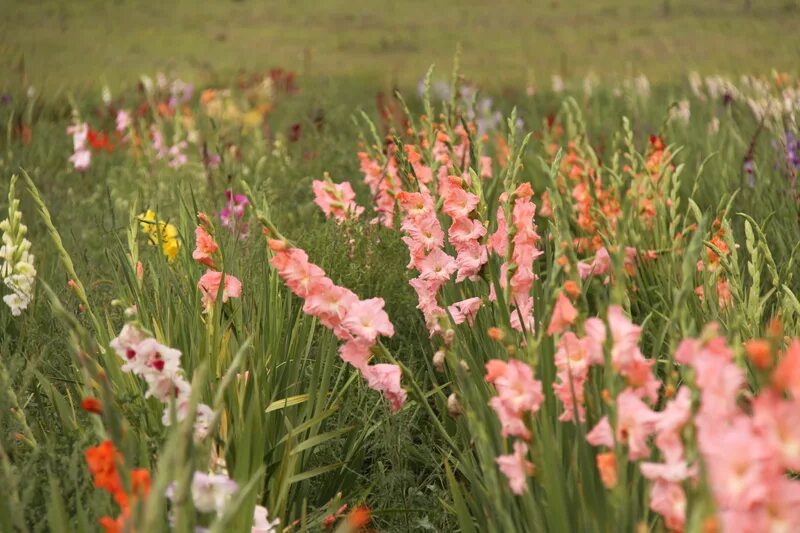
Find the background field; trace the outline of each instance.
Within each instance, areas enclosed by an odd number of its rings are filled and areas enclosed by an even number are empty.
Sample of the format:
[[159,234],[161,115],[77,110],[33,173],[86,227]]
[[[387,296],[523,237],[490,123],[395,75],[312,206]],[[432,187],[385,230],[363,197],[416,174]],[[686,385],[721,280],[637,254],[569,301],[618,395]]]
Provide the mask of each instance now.
[[485,86],[517,86],[531,80],[548,87],[551,73],[580,78],[590,70],[603,77],[643,72],[654,81],[667,81],[694,68],[704,73],[752,73],[795,68],[800,54],[800,4],[795,0],[548,0],[466,0],[457,2],[438,0],[405,0],[397,3],[350,0],[271,2],[216,0],[199,2],[184,0],[158,3],[126,0],[71,2],[44,0],[17,2],[1,0],[0,9],[0,67],[3,81],[22,77],[44,91],[91,86],[104,79],[113,87],[144,73],[151,74],[160,69],[200,81],[233,72],[282,66],[313,77],[345,76],[403,86],[416,83],[431,63],[449,66],[458,42],[462,44],[464,72]]
[[[124,318],[114,302],[135,278],[125,267],[131,216],[149,207],[178,224],[184,244],[180,268],[171,268],[140,233],[147,304],[171,331],[165,337],[199,365],[203,355],[196,342],[205,332],[196,280],[203,268],[189,260],[197,210],[207,211],[216,220],[224,204],[223,190],[249,184],[261,206],[272,205],[272,221],[335,280],[363,297],[383,297],[396,330],[386,347],[409,368],[405,384],[414,376],[462,449],[474,449],[471,431],[448,412],[449,374],[435,373],[431,361],[438,347],[429,338],[406,267],[409,253],[398,232],[365,223],[343,228],[325,218],[313,200],[312,181],[329,172],[334,182],[350,181],[371,218],[374,200],[360,172],[357,154],[372,137],[358,110],[373,120],[379,133],[400,132],[401,118],[384,112],[383,104],[396,105],[388,89],[400,88],[416,121],[424,110],[415,88],[431,64],[437,65],[434,83],[449,79],[455,53],[460,44],[460,72],[478,87],[497,123],[489,145],[508,133],[504,117],[516,107],[522,131],[534,133],[523,159],[523,178],[540,192],[549,186],[550,140],[565,150],[572,140],[597,154],[607,168],[619,154],[645,158],[652,150],[653,135],[663,136],[680,167],[679,213],[696,222],[721,218],[729,225],[730,248],[738,254],[729,267],[736,303],[723,315],[718,297],[694,298],[696,288],[711,292],[715,274],[683,268],[684,254],[670,254],[673,226],[621,231],[620,243],[633,236],[662,255],[641,274],[630,316],[642,325],[646,355],[663,362],[689,326],[719,321],[734,344],[763,335],[772,312],[783,312],[787,336],[799,332],[800,305],[789,301],[800,289],[794,261],[800,253],[800,218],[795,181],[787,162],[789,135],[797,135],[797,122],[774,120],[765,126],[751,106],[755,87],[738,75],[768,75],[773,69],[797,74],[800,66],[800,0],[532,0],[268,1],[195,0],[137,1],[0,0],[0,219],[4,218],[9,177],[24,168],[36,183],[93,304],[115,335]],[[49,531],[58,520],[51,494],[63,497],[66,516],[87,508],[87,525],[112,509],[108,496],[93,489],[83,453],[98,437],[76,402],[85,392],[70,355],[68,328],[56,321],[42,287],[31,308],[19,321],[0,308],[0,389],[21,398],[21,409],[0,393],[0,488],[16,481],[20,501],[0,497],[0,531],[13,506],[32,531]],[[343,469],[294,484],[284,525],[308,505],[316,525],[343,492],[344,502],[370,506],[376,531],[455,531],[467,513],[457,510],[444,464],[446,442],[421,402],[393,416],[361,382],[353,380],[333,401],[340,410],[319,431],[353,430],[315,447],[297,473],[348,459]],[[265,295],[284,295],[267,273],[263,241],[257,229],[242,243],[222,230],[227,263],[246,285],[240,316],[247,329],[261,327],[261,312],[276,316]],[[199,90],[232,88],[231,101],[245,111],[257,108],[237,81],[237,74],[263,74],[276,67],[297,72],[299,92],[277,90],[255,128],[241,117],[219,121],[200,104]],[[83,324],[91,328],[30,193],[20,181],[17,192],[35,254],[40,288],[46,283]],[[117,109],[128,109],[137,116],[136,132],[145,149],[126,139],[113,150],[95,149],[90,169],[79,173],[68,160],[75,146],[65,129],[76,121],[113,135]],[[194,97],[176,115],[162,116],[167,94],[150,95],[136,86],[138,76],[160,73],[196,83]],[[188,108],[199,136],[185,149],[190,163],[173,169],[149,147],[154,126],[174,144],[183,139]],[[137,387],[133,396],[119,396],[120,410],[155,450],[164,437],[157,413],[155,433],[141,424],[142,395]],[[688,72],[729,75],[742,93],[691,91]],[[275,412],[260,427],[238,425],[256,441],[284,442]],[[584,311],[600,315],[609,302],[598,279]],[[332,337],[316,334],[311,354],[326,354],[340,368]],[[40,443],[31,450],[17,438],[18,412]],[[265,404],[284,395],[282,382],[259,388]],[[787,77],[764,76],[772,104]],[[269,473],[262,493],[272,499],[283,478]],[[261,456],[274,469],[285,449],[276,444]],[[622,80],[647,74],[652,90],[641,91]],[[264,330],[262,337],[288,343],[285,327]],[[549,90],[555,73],[570,82],[561,95]],[[574,447],[552,446],[564,455],[551,465],[568,465]],[[759,236],[748,238],[741,212],[751,216]],[[486,482],[492,497],[503,498],[504,482]],[[300,300],[289,298],[285,316],[300,316]],[[619,500],[633,508],[644,506],[630,490]],[[211,170],[205,150],[224,159],[223,166]],[[600,79],[591,92],[580,81],[591,72]],[[9,449],[13,476],[3,470],[2,460]],[[104,84],[112,89],[111,105],[100,97]],[[669,118],[685,103],[686,119]],[[256,360],[253,368],[270,369],[272,361]],[[496,476],[493,451],[485,471]],[[580,518],[577,507],[565,506],[571,518]],[[548,222],[542,221],[542,235],[553,236]],[[436,114],[444,102],[434,89]],[[475,506],[501,513],[502,505]],[[675,304],[685,287],[687,305]],[[614,521],[612,530],[635,530]],[[292,360],[281,346],[272,352]],[[586,498],[601,508],[604,500]]]

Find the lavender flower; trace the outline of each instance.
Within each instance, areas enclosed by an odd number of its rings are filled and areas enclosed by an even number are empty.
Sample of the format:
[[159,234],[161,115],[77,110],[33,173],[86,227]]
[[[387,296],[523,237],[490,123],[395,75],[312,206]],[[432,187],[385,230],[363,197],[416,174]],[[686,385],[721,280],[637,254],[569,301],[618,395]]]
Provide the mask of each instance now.
[[223,226],[234,232],[238,230],[242,239],[246,238],[247,233],[247,229],[246,225],[240,225],[241,221],[244,216],[246,208],[250,203],[246,195],[238,194],[234,194],[230,188],[224,192],[227,200],[226,206],[221,210],[219,215]]

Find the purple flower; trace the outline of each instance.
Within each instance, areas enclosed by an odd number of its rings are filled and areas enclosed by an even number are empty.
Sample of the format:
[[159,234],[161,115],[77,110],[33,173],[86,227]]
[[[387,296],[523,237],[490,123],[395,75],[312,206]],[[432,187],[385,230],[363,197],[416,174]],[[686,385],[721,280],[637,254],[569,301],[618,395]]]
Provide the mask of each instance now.
[[733,95],[730,90],[726,90],[723,95],[723,104],[727,106],[728,105],[730,105],[733,101]]
[[238,229],[242,239],[246,238],[246,234],[247,228],[245,224],[239,225],[244,216],[246,208],[249,204],[248,196],[241,194],[234,194],[231,189],[226,189],[225,194],[227,200],[226,205],[220,212],[219,216],[223,226],[234,232]]
[[755,188],[755,181],[754,172],[755,168],[754,166],[754,162],[752,158],[746,158],[743,164],[743,170],[747,179],[747,183],[750,188]]

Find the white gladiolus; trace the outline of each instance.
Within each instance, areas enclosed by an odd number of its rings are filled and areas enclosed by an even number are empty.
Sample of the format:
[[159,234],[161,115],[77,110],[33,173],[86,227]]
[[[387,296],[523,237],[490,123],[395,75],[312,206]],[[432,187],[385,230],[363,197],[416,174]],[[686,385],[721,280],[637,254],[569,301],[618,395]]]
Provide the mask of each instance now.
[[21,213],[19,209],[19,201],[15,196],[15,186],[18,176],[12,176],[9,191],[9,208],[8,217],[0,223],[0,230],[2,230],[2,246],[0,246],[0,277],[3,283],[12,292],[3,296],[3,300],[10,309],[13,316],[18,316],[28,307],[32,300],[36,271],[34,264],[34,256],[30,253],[31,243],[25,237],[28,228],[21,222]]

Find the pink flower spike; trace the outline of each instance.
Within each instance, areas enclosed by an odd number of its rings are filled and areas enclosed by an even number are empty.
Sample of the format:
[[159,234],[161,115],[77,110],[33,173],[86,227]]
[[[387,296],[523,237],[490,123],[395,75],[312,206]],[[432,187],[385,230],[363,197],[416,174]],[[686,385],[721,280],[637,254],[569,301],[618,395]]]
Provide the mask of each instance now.
[[614,448],[614,440],[613,431],[607,418],[605,415],[586,436],[587,442],[594,446],[604,446],[610,448]]
[[[211,270],[207,270],[205,274],[199,279],[198,286],[203,295],[203,302],[207,310],[216,302],[221,282],[222,284],[223,273]],[[226,302],[231,298],[239,298],[241,295],[242,286],[239,279],[227,273],[224,277],[224,285],[222,297],[222,303]]]
[[497,456],[496,461],[502,473],[507,477],[511,491],[517,495],[521,495],[527,491],[527,477],[533,475],[534,471],[534,466],[531,462],[527,460],[528,450],[528,445],[521,441],[516,441],[513,447],[515,451],[511,454]]
[[467,321],[471,326],[476,315],[482,304],[481,298],[477,297],[472,297],[458,302],[448,307],[448,309],[456,324],[460,324]]
[[394,328],[383,308],[385,301],[381,298],[373,298],[360,301],[351,304],[342,323],[342,327],[349,331],[353,336],[362,339],[370,344],[374,343],[379,335],[391,337],[394,333]]
[[377,364],[367,366],[361,369],[362,375],[367,381],[369,388],[383,393],[387,400],[389,401],[391,410],[394,412],[398,412],[405,402],[408,394],[400,386],[402,372],[399,366],[391,364]]
[[192,254],[193,259],[194,259],[200,263],[213,268],[214,263],[213,256],[218,252],[218,246],[212,236],[202,226],[198,226],[195,231],[195,235],[196,247]]
[[553,335],[562,332],[572,325],[577,317],[578,313],[567,296],[563,292],[559,292],[558,298],[555,305],[550,323],[547,331],[548,335]]

